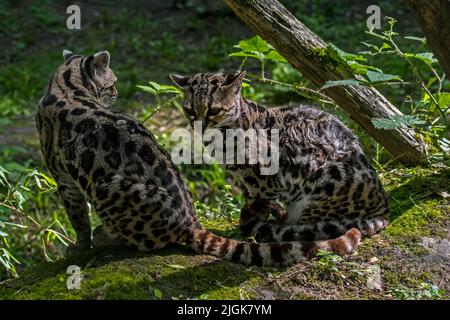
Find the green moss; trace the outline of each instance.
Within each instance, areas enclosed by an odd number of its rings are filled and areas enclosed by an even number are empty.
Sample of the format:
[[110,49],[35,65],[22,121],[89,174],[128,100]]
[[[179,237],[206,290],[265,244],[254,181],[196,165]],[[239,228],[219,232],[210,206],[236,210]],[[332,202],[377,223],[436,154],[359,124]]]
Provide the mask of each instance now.
[[344,79],[350,78],[353,74],[351,67],[348,64],[331,45],[326,46],[328,47],[316,48],[311,50],[309,57],[315,59],[319,61],[321,65],[327,66],[334,70],[338,74]]
[[384,232],[395,239],[407,242],[417,240],[421,237],[426,236],[446,236],[441,233],[442,229],[435,226],[442,224],[448,219],[448,215],[444,211],[447,201],[439,194],[446,190],[450,184],[450,170],[427,169],[418,167],[393,171],[383,179],[387,187],[390,200],[391,212],[391,223]]
[[435,223],[444,222],[446,218],[443,212],[438,206],[444,204],[444,201],[434,200],[428,200],[412,207],[394,220],[388,227],[385,232],[389,235],[393,237],[401,238],[406,241],[412,240],[416,240],[423,236],[429,236],[436,235],[434,231],[433,225],[429,225],[430,220]]

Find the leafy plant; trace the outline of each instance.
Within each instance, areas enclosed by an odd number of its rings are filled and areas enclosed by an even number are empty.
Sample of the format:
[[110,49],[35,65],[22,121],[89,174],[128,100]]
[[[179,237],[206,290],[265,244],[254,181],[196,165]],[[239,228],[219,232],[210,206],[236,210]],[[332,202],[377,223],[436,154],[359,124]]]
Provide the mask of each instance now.
[[421,283],[418,289],[413,289],[415,288],[410,288],[402,284],[400,284],[395,288],[391,290],[392,294],[398,299],[403,300],[421,300],[425,299],[429,300],[433,300],[441,298],[445,295],[445,290],[441,289],[435,285],[431,285],[427,283]]
[[[301,83],[288,83],[267,78],[265,72],[267,63],[272,62],[276,63],[287,64],[286,59],[279,54],[274,48],[259,36],[254,36],[254,37],[242,40],[238,44],[233,47],[241,50],[228,55],[231,57],[238,57],[242,59],[240,66],[238,70],[241,70],[247,62],[248,58],[252,58],[258,60],[260,64],[260,71],[258,75],[247,73],[247,77],[255,79],[259,81],[273,85],[282,86],[299,94],[307,98],[318,101],[322,103],[333,104],[332,100],[318,91],[307,87]],[[243,86],[250,86],[247,84]]]
[[257,35],[251,38],[239,41],[239,43],[233,47],[239,49],[239,51],[229,54],[229,56],[234,57],[242,57],[243,59],[239,71],[243,66],[248,58],[253,58],[258,60],[261,64],[261,78],[264,79],[264,72],[267,61],[280,62],[287,63],[286,59],[279,54],[273,47]]
[[231,186],[226,184],[224,190],[217,196],[218,200],[217,202],[217,206],[211,206],[201,201],[196,201],[195,203],[196,213],[201,216],[211,219],[225,218],[231,221],[233,217],[239,216],[240,212],[240,206],[236,202],[235,198],[231,193]]
[[338,271],[337,265],[344,260],[341,256],[332,253],[332,252],[325,250],[319,250],[316,255],[319,259],[316,263],[316,265],[322,272],[329,273],[334,273]]
[[[2,242],[0,263],[10,275],[17,276],[16,264],[19,264],[22,256],[27,256],[29,251],[35,252],[41,250],[46,260],[52,261],[52,256],[59,255],[55,245],[59,243],[65,246],[72,242],[73,233],[64,226],[69,225],[68,221],[60,218],[57,209],[52,203],[58,203],[55,198],[56,182],[44,173],[36,169],[30,169],[15,163],[8,163],[0,167],[0,238]],[[39,260],[39,256],[35,254],[32,258],[27,257],[27,262],[34,260]],[[47,214],[53,208],[53,214]]]
[[[150,118],[157,112],[163,108],[163,107],[168,106],[172,103],[177,99],[181,98],[183,96],[183,92],[178,88],[174,86],[161,84],[153,81],[150,81],[148,86],[138,85],[136,86],[146,92],[148,92],[155,96],[156,101],[155,105],[147,115],[143,117],[142,123],[146,121]],[[164,102],[161,101],[159,96],[163,94],[176,94],[172,98]]]
[[[447,159],[450,148],[449,133],[450,126],[448,120],[450,113],[450,93],[442,91],[445,75],[439,75],[439,68],[432,52],[404,52],[398,47],[397,40],[399,34],[394,31],[396,20],[389,17],[388,22],[389,28],[380,34],[372,31],[366,32],[371,36],[383,42],[382,46],[366,43],[366,46],[371,50],[362,52],[368,56],[387,55],[393,55],[399,57],[409,65],[413,75],[413,82],[410,83],[418,86],[421,91],[421,98],[406,97],[409,103],[411,115],[399,116],[388,119],[373,119],[374,126],[384,129],[390,129],[407,126],[413,127],[417,130],[424,136],[426,141],[432,144],[436,151],[432,152],[429,159],[435,159],[438,155],[441,161]],[[428,81],[424,81],[424,77],[416,63],[420,63],[431,72],[432,76]],[[404,38],[414,41],[418,41],[421,45],[421,49],[425,44],[425,40],[421,38],[408,36]]]
[[[388,29],[380,33],[376,33],[372,30],[365,32],[380,43],[362,42],[369,50],[359,52],[359,54],[352,54],[343,51],[334,46],[330,46],[341,58],[345,60],[352,69],[360,77],[326,82],[321,89],[325,89],[336,86],[354,85],[373,86],[389,86],[396,85],[415,86],[419,88],[420,98],[408,96],[406,100],[410,107],[410,114],[398,115],[387,118],[373,118],[372,122],[376,128],[388,130],[392,129],[413,127],[424,136],[424,140],[431,145],[429,156],[430,161],[437,159],[441,161],[448,160],[448,154],[450,150],[449,130],[450,126],[448,122],[450,118],[450,93],[442,91],[445,75],[439,75],[438,64],[432,52],[403,52],[397,43],[399,35],[394,30],[396,19],[388,17]],[[380,69],[360,62],[368,63],[367,57],[383,56],[381,55],[398,57],[406,62],[412,71],[413,77],[412,81],[404,81],[399,75],[386,74]],[[427,82],[416,63],[421,63],[433,75]],[[420,42],[422,51],[426,39],[406,35],[405,39]]]

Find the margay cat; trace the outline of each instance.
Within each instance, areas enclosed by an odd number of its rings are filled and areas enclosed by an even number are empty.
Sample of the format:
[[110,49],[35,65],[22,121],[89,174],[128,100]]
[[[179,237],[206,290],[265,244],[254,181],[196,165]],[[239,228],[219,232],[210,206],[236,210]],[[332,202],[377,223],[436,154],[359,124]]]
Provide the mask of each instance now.
[[[261,175],[261,164],[227,165],[243,186],[245,201],[241,214],[240,226],[243,232],[254,236],[259,241],[284,241],[333,239],[342,235],[352,228],[356,228],[364,235],[372,235],[387,226],[389,209],[388,200],[377,175],[366,159],[355,136],[347,127],[331,114],[308,107],[284,107],[268,109],[242,97],[241,88],[245,72],[235,74],[213,73],[202,73],[189,77],[171,75],[171,79],[185,91],[184,111],[191,124],[195,121],[202,121],[203,127],[221,129],[225,135],[226,129],[279,129],[279,171],[274,175]],[[279,219],[275,222],[267,220],[270,210]],[[248,146],[242,150],[236,152],[247,152]],[[278,201],[282,203],[285,208],[279,206]]]
[[105,51],[84,57],[64,50],[64,61],[52,76],[45,93],[39,104],[36,116],[36,122],[40,137],[41,150],[48,168],[58,184],[58,189],[72,224],[77,234],[76,245],[69,249],[69,253],[76,253],[91,248],[91,230],[88,213],[87,200],[92,204],[103,223],[98,233],[94,230],[94,244],[98,238],[105,236],[144,251],[160,248],[172,243],[186,244],[198,251],[236,262],[258,265],[286,265],[294,263],[312,254],[319,248],[331,248],[344,254],[349,243],[353,244],[358,240],[354,230],[333,241],[262,244],[237,241],[217,236],[204,229],[197,220],[191,196],[177,169],[166,152],[157,143],[152,135],[137,121],[130,117],[107,109],[115,100],[117,92],[114,86],[117,77],[109,67],[110,54]]

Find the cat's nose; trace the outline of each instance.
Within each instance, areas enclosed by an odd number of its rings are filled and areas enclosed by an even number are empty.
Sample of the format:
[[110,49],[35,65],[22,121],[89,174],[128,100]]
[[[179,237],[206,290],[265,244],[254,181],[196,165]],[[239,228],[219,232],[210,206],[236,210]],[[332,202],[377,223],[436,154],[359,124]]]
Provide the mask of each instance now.
[[207,120],[203,118],[204,119],[198,119],[197,122],[198,120],[201,124],[202,133],[204,133],[207,127]]

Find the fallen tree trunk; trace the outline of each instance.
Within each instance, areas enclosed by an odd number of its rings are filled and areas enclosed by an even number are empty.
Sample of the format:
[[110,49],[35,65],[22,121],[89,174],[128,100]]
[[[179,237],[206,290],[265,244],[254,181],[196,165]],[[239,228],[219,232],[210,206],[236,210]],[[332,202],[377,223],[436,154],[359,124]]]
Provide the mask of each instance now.
[[447,79],[450,79],[450,2],[447,0],[435,0],[431,1],[427,0],[407,0],[407,2],[414,13],[418,22],[426,36],[427,43],[432,50],[443,69],[446,75]]
[[[292,66],[302,73],[304,77],[310,80],[320,88],[327,80],[339,80],[357,77],[345,61],[337,56],[321,38],[310,30],[276,0],[223,0],[247,25],[276,48],[288,61]],[[378,142],[382,145],[400,162],[411,165],[422,163],[425,159],[425,145],[416,139],[414,129],[404,129],[384,130],[375,128],[371,122],[371,118],[390,118],[395,115],[402,114],[387,99],[374,88],[359,86],[338,86],[328,88],[324,92],[330,97],[356,122]]]

